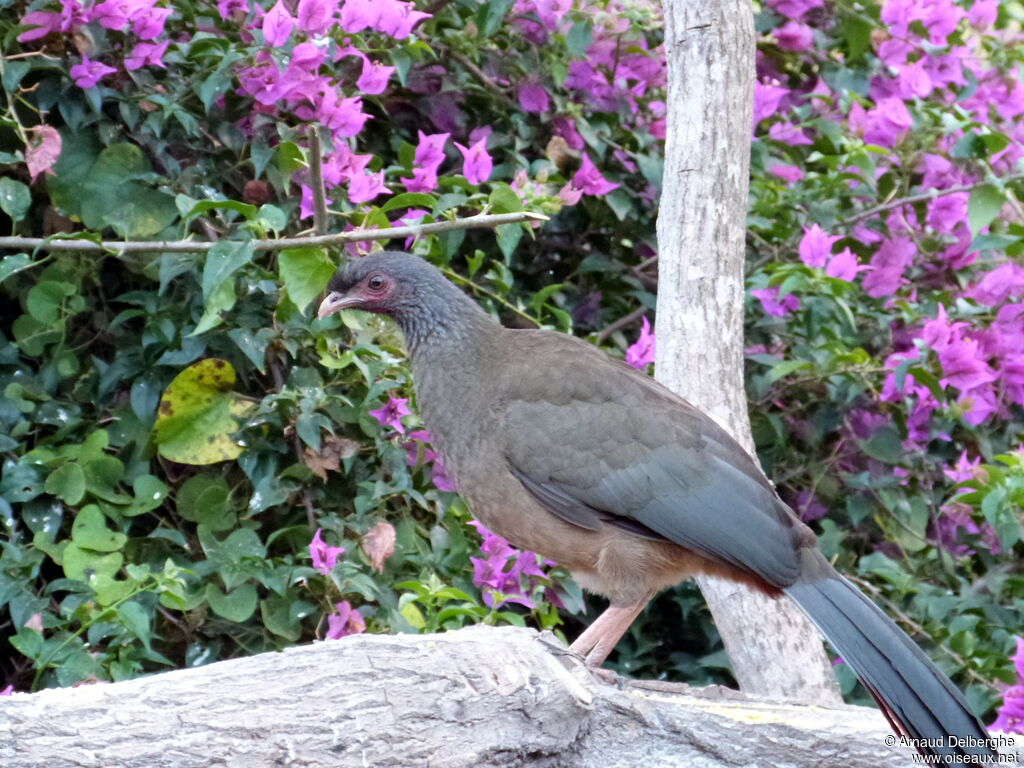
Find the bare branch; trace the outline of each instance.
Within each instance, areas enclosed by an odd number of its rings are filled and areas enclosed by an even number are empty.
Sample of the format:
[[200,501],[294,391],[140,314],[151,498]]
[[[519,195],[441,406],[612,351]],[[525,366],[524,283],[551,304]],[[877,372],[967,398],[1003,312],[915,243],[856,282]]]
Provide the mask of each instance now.
[[[963,192],[969,192],[991,183],[987,181],[982,181],[975,183],[956,186],[943,189],[933,189],[920,193],[893,200],[860,212],[844,220],[841,224],[848,226],[882,213],[910,204],[927,201],[952,194]],[[1012,174],[1001,177],[1001,181],[1010,181],[1024,178],[1024,174]]]
[[314,209],[314,230],[316,235],[326,235],[328,231],[328,216],[325,187],[323,178],[322,163],[322,148],[320,126],[309,126],[309,166]]
[[[355,242],[406,238],[457,230],[476,228],[493,228],[504,224],[550,220],[546,215],[524,211],[511,213],[479,215],[455,220],[370,230],[358,230],[324,235],[252,240],[255,251],[276,251],[299,247],[332,246]],[[111,252],[119,254],[149,252],[199,253],[208,251],[216,244],[212,242],[187,240],[173,241],[104,241],[100,243],[84,240],[13,237],[0,237],[0,249],[31,251],[35,250],[79,252]]]

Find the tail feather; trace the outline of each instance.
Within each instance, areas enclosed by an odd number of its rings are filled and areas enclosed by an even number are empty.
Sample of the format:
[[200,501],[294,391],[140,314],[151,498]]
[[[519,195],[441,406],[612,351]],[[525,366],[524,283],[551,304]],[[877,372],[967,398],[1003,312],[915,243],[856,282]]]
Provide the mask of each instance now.
[[986,742],[988,735],[983,725],[971,712],[962,694],[905,633],[859,590],[835,571],[818,551],[804,550],[801,577],[785,590],[851,666],[897,730],[910,738],[922,754],[943,755],[949,764],[984,762],[996,754]]

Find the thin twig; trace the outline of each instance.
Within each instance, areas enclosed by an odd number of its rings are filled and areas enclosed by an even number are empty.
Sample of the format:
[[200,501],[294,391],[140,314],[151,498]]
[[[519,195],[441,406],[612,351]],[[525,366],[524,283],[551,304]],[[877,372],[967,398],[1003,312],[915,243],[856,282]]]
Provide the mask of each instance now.
[[322,165],[322,145],[319,125],[309,126],[309,166],[313,198],[314,214],[314,231],[316,235],[326,235],[328,231],[328,215]]
[[[524,211],[511,213],[479,215],[447,221],[370,230],[356,230],[326,235],[251,240],[255,251],[276,251],[299,247],[331,246],[354,242],[405,238],[450,231],[475,228],[492,228],[504,224],[532,221],[547,221],[550,217],[537,213]],[[0,237],[0,249],[81,252],[112,252],[117,254],[151,252],[197,253],[208,251],[215,245],[211,242],[187,240],[173,241],[105,241],[97,243],[88,240],[12,237]]]
[[518,109],[518,104],[508,95],[508,91],[496,82],[485,73],[473,62],[465,56],[461,54],[452,52],[449,55],[459,63],[479,81],[482,85],[493,93],[502,101]]
[[[990,183],[986,181],[982,181],[973,184],[956,186],[944,189],[934,189],[921,193],[893,200],[878,206],[863,211],[843,221],[843,225],[850,225],[884,212],[906,205],[926,201],[956,193],[970,191]],[[1024,174],[1012,174],[1000,178],[1004,181],[1010,181],[1024,178]]]
[[598,344],[602,343],[610,336],[616,332],[634,323],[645,315],[649,311],[647,307],[642,306],[636,309],[612,322],[596,333],[596,341]]

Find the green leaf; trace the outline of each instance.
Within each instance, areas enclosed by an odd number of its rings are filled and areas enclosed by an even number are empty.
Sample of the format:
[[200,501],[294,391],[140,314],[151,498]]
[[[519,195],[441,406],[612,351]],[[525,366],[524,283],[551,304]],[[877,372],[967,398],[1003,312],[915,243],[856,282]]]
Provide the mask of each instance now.
[[421,208],[429,211],[433,210],[437,199],[432,195],[421,193],[402,193],[388,200],[384,205],[379,208],[381,212],[386,213],[395,210],[410,208]]
[[593,31],[592,22],[588,20],[584,20],[575,22],[566,36],[566,43],[568,52],[571,57],[578,58],[583,57],[591,44],[593,39]]
[[26,296],[26,309],[31,317],[46,325],[52,324],[60,317],[62,310],[66,307],[70,308],[69,298],[77,293],[76,287],[71,283],[47,280],[38,283],[31,287]]
[[16,222],[24,218],[31,205],[31,194],[29,188],[24,184],[9,177],[0,177],[0,209],[6,213]]
[[290,612],[290,602],[286,599],[278,597],[274,597],[260,601],[261,621],[267,629],[277,635],[282,637],[291,642],[297,641],[301,633],[301,625],[297,622],[293,621]]
[[220,313],[232,309],[236,301],[235,285],[233,279],[226,279],[220,285],[206,301],[204,312],[198,323],[188,337],[194,337],[200,335],[221,324],[223,320]]
[[165,483],[154,475],[144,474],[135,478],[132,483],[135,498],[129,507],[119,511],[126,516],[135,516],[152,510],[160,506],[166,498],[169,491]]
[[252,242],[248,240],[224,240],[215,244],[206,255],[202,278],[202,289],[204,298],[207,302],[214,292],[239,269],[250,262],[254,254]]
[[237,623],[244,622],[252,616],[256,608],[258,597],[256,589],[253,585],[246,583],[226,595],[213,584],[208,584],[205,593],[205,598],[214,612],[223,618]]
[[516,0],[490,0],[481,6],[477,13],[477,25],[483,38],[489,38],[499,29],[505,16]]
[[34,263],[27,253],[19,253],[6,256],[0,259],[0,284],[11,276],[32,266]]
[[968,218],[972,237],[977,235],[979,231],[990,224],[996,217],[1005,203],[1005,196],[1003,192],[992,185],[987,184],[976,188],[971,192],[968,205]]
[[499,214],[504,213],[518,212],[523,210],[523,203],[519,196],[509,185],[502,183],[497,183],[489,196],[489,203],[495,213]]
[[161,456],[184,464],[203,465],[236,458],[242,451],[242,446],[230,437],[238,428],[237,420],[249,410],[250,405],[231,391],[236,379],[234,368],[225,360],[212,358],[197,362],[178,374],[165,391],[161,399],[154,431],[154,438]]
[[151,625],[149,613],[139,602],[129,601],[118,607],[117,612],[120,622],[148,648],[150,647],[151,633]]
[[82,499],[85,492],[85,477],[81,466],[76,462],[68,462],[55,469],[47,478],[44,489],[48,493],[56,496],[70,506],[76,506]]
[[287,215],[278,207],[271,204],[264,204],[259,209],[256,220],[263,228],[279,232],[285,229],[287,225]]
[[203,524],[213,531],[229,530],[234,526],[236,519],[232,506],[230,490],[225,480],[220,475],[198,474],[190,478],[178,489],[175,499],[178,514],[183,518],[190,521]]
[[91,504],[82,508],[75,517],[72,529],[72,540],[74,544],[83,549],[92,550],[99,552],[114,552],[122,549],[128,538],[124,534],[112,531],[107,528],[107,519],[97,505]]
[[304,312],[310,303],[326,289],[328,283],[336,270],[336,266],[323,248],[304,247],[282,251],[279,256],[279,273],[289,297],[299,310]]
[[499,246],[506,260],[510,259],[524,233],[522,224],[504,224],[495,227],[496,238]]
[[92,136],[65,130],[62,134],[62,147],[60,157],[54,167],[54,175],[47,175],[47,185],[54,205],[71,217],[80,219],[88,229],[99,231],[112,226],[120,236],[127,238],[146,238],[160,233],[179,216],[172,196],[153,187],[151,166],[139,147],[129,143],[114,143],[101,150]]
[[809,362],[801,360],[787,360],[774,365],[765,376],[766,383],[771,384],[797,370],[813,367]]
[[84,549],[72,542],[65,547],[62,555],[64,573],[69,578],[88,582],[90,575],[106,575],[112,578],[119,570],[123,563],[123,556],[118,551],[102,554]]
[[117,504],[129,504],[132,498],[120,491],[118,487],[124,472],[124,464],[115,457],[107,455],[100,455],[85,461],[82,465],[87,491],[98,498]]

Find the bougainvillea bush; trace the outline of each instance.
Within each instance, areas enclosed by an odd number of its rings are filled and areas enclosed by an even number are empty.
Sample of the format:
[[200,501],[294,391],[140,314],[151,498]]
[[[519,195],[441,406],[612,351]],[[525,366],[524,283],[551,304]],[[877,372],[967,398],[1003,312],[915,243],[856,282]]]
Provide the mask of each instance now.
[[[126,677],[357,632],[435,631],[481,621],[576,629],[596,608],[558,567],[475,526],[430,447],[393,325],[353,313],[317,320],[314,305],[338,261],[381,244],[263,250],[263,239],[314,233],[319,176],[326,191],[330,233],[434,222],[481,213],[538,212],[551,220],[390,241],[433,261],[506,324],[572,331],[649,370],[658,255],[654,234],[667,106],[660,9],[648,0],[435,0],[336,0],[184,2],[47,0],[6,5],[0,16],[4,101],[0,122],[0,225],[15,235],[86,241],[195,240],[209,249],[7,250],[0,263],[0,354],[3,546],[0,561],[0,621],[10,652],[2,673],[16,690]],[[1024,496],[1024,294],[1022,177],[1024,96],[1018,41],[1024,8],[991,0],[869,3],[775,0],[756,9],[759,40],[749,229],[748,386],[760,459],[787,499],[820,532],[823,547],[964,686],[978,711],[992,719],[1015,676],[1012,657],[1024,620],[1024,579],[1018,566]],[[683,586],[660,597],[620,644],[617,664],[628,672],[701,682],[730,680],[719,640],[695,589]],[[1020,728],[1019,698],[1010,687],[999,723]],[[847,694],[862,698],[838,659]]]

